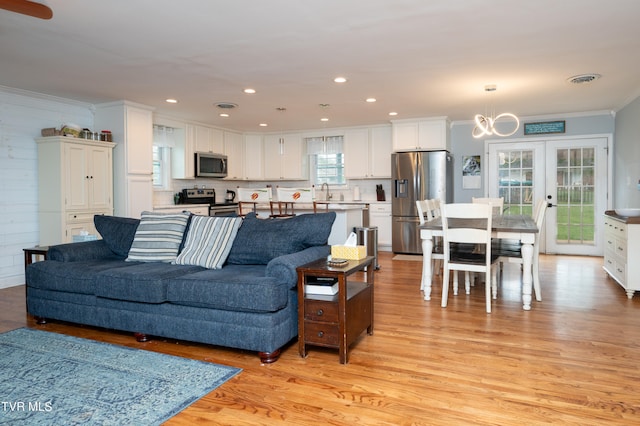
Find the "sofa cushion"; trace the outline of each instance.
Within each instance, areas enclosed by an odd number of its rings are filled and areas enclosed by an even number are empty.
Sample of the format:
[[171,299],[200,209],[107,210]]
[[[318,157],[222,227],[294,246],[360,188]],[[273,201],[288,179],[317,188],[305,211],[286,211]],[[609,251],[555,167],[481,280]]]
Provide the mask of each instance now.
[[120,256],[126,257],[127,256],[140,221],[139,219],[102,215],[94,215],[94,224],[96,229],[106,244],[112,252]]
[[285,219],[258,219],[254,213],[247,214],[239,230],[227,260],[228,264],[266,264],[273,259],[280,256],[297,252],[313,246],[326,245],[336,216],[335,212],[313,214],[304,214]]
[[211,269],[220,269],[226,260],[230,251],[238,230],[242,222],[242,218],[238,217],[222,217],[192,216],[190,224],[186,236],[185,244],[183,249],[177,257],[175,263],[181,265],[196,265]]
[[164,263],[133,263],[129,266],[106,270],[96,275],[95,282],[95,294],[100,297],[121,300],[150,303],[162,303],[167,301],[167,284],[170,279],[203,270],[201,267],[175,265]]
[[207,270],[178,277],[168,280],[167,293],[168,302],[183,305],[235,311],[258,312],[274,312],[287,306],[289,286],[285,285],[279,278],[265,276],[265,265],[227,265],[223,268],[218,270]]
[[179,251],[190,215],[188,212],[165,214],[146,211],[142,213],[140,223],[135,233],[134,239],[128,254],[127,261],[153,262],[165,262],[169,263],[175,261]]
[[106,270],[119,268],[136,265],[133,263],[127,264],[121,259],[114,259],[108,260],[101,259],[96,260],[69,262],[63,262],[51,260],[33,263],[26,269],[26,281],[29,287],[34,287],[48,290],[95,295],[96,280],[99,273]]

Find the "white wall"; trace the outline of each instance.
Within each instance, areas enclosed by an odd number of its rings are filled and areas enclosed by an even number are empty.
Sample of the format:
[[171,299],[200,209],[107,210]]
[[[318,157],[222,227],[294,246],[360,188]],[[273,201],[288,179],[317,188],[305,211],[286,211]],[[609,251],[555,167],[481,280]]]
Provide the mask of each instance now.
[[38,220],[37,149],[34,138],[41,136],[41,128],[58,127],[65,123],[74,123],[84,127],[93,128],[93,114],[89,105],[80,103],[7,88],[0,86],[0,288],[24,284],[24,254],[22,249],[38,244],[39,236]]
[[638,187],[640,179],[640,96],[617,113],[616,118],[616,141],[614,145],[614,181],[613,208],[623,208],[627,207],[636,208],[640,208],[640,191]]

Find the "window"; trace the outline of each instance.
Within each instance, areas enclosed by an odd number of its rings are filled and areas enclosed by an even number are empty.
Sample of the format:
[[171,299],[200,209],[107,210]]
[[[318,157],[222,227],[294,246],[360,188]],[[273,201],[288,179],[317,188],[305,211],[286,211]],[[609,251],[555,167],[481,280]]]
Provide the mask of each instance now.
[[314,185],[321,185],[324,183],[334,186],[346,185],[346,181],[344,173],[344,155],[342,151],[343,141],[343,136],[332,136],[328,137],[322,137],[306,138],[307,147],[307,151],[311,157],[311,180]]
[[153,130],[153,148],[152,171],[153,185],[154,189],[168,189],[170,186],[170,169],[171,147],[175,146],[174,135],[174,129],[169,127],[154,125]]

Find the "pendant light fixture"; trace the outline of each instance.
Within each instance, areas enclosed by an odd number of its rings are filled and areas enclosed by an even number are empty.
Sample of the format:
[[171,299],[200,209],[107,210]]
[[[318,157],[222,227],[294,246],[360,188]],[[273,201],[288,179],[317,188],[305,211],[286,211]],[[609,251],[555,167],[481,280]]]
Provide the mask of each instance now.
[[[519,128],[520,123],[517,116],[508,112],[499,114],[495,117],[492,104],[492,109],[491,114],[486,115],[476,114],[474,118],[475,126],[472,132],[472,136],[475,138],[480,138],[484,136],[490,136],[494,135],[502,137],[514,135]],[[499,120],[503,122],[513,121],[514,127],[512,131],[503,133],[500,132],[494,127]],[[497,89],[497,85],[488,85],[484,88],[485,92],[494,93]]]

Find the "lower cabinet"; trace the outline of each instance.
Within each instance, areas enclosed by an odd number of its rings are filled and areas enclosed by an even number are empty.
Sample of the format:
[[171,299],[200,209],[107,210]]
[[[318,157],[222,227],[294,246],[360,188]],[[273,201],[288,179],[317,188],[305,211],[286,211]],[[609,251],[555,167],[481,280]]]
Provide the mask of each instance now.
[[618,216],[613,212],[608,211],[605,215],[605,248],[603,269],[616,281],[624,288],[627,294],[628,298],[632,298],[635,291],[640,291],[640,265],[637,261],[640,251],[640,220],[637,218],[626,218]]
[[378,229],[378,251],[391,251],[392,241],[392,228],[391,203],[374,203],[370,205],[370,226],[376,226]]

